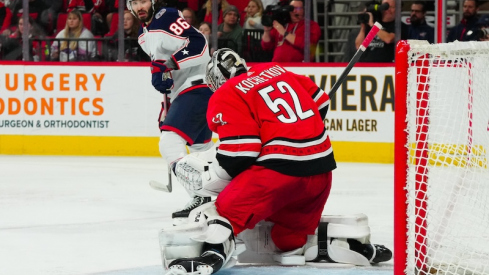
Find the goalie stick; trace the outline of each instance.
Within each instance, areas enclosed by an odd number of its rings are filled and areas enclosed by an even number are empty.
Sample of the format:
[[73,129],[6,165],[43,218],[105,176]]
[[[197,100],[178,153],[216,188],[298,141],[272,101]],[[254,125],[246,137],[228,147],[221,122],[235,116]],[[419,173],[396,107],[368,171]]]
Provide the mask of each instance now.
[[338,89],[343,83],[351,70],[356,63],[357,63],[361,56],[365,51],[366,49],[382,27],[381,23],[375,22],[371,29],[358,49],[350,61],[347,66],[333,86],[329,92],[328,95],[330,98],[335,94]]
[[[149,184],[152,188],[158,190],[170,193],[172,192],[172,170],[170,166],[170,164],[169,163],[167,168],[168,172],[167,179],[168,177],[168,183],[166,184],[153,180],[150,181]],[[168,103],[168,97],[166,92],[164,95],[163,93],[163,103],[164,107],[163,114],[162,113],[163,118],[166,118],[167,113],[169,104]],[[169,77],[169,73],[165,73],[164,75],[165,79]]]

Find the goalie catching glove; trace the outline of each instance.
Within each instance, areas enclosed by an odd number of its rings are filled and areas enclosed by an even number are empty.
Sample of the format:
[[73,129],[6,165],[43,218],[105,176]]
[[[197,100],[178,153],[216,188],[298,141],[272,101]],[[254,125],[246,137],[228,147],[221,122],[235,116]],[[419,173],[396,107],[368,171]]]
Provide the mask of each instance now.
[[[191,191],[200,196],[217,196],[227,185],[230,182],[231,178],[227,172],[220,166],[215,158],[215,152],[210,158],[209,153],[205,154],[205,153],[193,153],[186,156],[176,163],[175,172],[178,181],[188,190]],[[216,152],[215,149],[211,149],[210,151]]]

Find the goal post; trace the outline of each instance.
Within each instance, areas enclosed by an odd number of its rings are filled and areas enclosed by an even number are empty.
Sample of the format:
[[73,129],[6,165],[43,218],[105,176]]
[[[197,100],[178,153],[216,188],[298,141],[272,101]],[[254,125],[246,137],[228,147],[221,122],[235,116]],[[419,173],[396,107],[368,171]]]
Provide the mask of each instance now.
[[487,157],[489,146],[489,42],[460,42],[436,44],[429,44],[425,41],[399,41],[396,52],[395,145],[394,171],[395,191],[395,241],[394,254],[395,274],[421,275],[426,274],[489,274],[489,173]]

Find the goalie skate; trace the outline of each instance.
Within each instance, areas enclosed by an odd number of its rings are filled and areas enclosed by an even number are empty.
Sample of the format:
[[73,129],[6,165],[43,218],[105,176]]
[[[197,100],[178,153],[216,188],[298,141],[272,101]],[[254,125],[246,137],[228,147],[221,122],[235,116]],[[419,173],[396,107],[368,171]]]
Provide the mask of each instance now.
[[200,257],[190,258],[186,258],[174,260],[169,266],[169,272],[165,275],[176,274],[200,274],[205,275],[214,273],[221,269],[224,262],[224,257],[220,253],[213,251],[205,251]]
[[382,262],[389,261],[392,257],[392,253],[389,249],[382,245],[376,244],[363,244],[357,240],[353,239],[347,239],[347,243],[349,244],[350,249],[359,253],[369,260],[369,262],[374,264]]
[[191,211],[200,206],[211,201],[211,197],[205,197],[195,196],[183,209],[176,212],[172,213],[172,218],[174,226],[175,225],[181,224],[187,221],[187,219]]
[[351,217],[341,216],[323,216],[317,230],[319,232],[311,239],[316,239],[317,245],[305,245],[309,247],[305,253],[310,262],[321,262],[323,261],[337,263],[346,263],[358,265],[368,265],[388,261],[392,258],[392,252],[383,245],[373,244],[370,241],[370,229],[368,226],[368,217],[362,213]]

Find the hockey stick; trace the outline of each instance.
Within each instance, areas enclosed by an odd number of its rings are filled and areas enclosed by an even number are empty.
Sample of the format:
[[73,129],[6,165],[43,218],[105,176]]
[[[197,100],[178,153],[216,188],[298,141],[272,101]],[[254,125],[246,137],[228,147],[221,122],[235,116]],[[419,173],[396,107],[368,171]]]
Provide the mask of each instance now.
[[[168,182],[166,185],[160,182],[152,180],[148,184],[154,189],[170,193],[172,192],[172,170],[169,164],[168,165],[167,169],[168,171]],[[162,113],[163,118],[166,118],[167,113],[169,104],[168,103],[168,97],[166,92],[163,96],[163,103],[164,107],[163,114]],[[169,77],[169,73],[165,73],[165,77]]]
[[330,98],[335,94],[338,89],[343,83],[351,70],[356,63],[357,63],[361,56],[382,27],[381,23],[375,22],[371,29],[365,38],[361,45],[352,58],[345,69],[340,76],[331,89],[328,94]]

